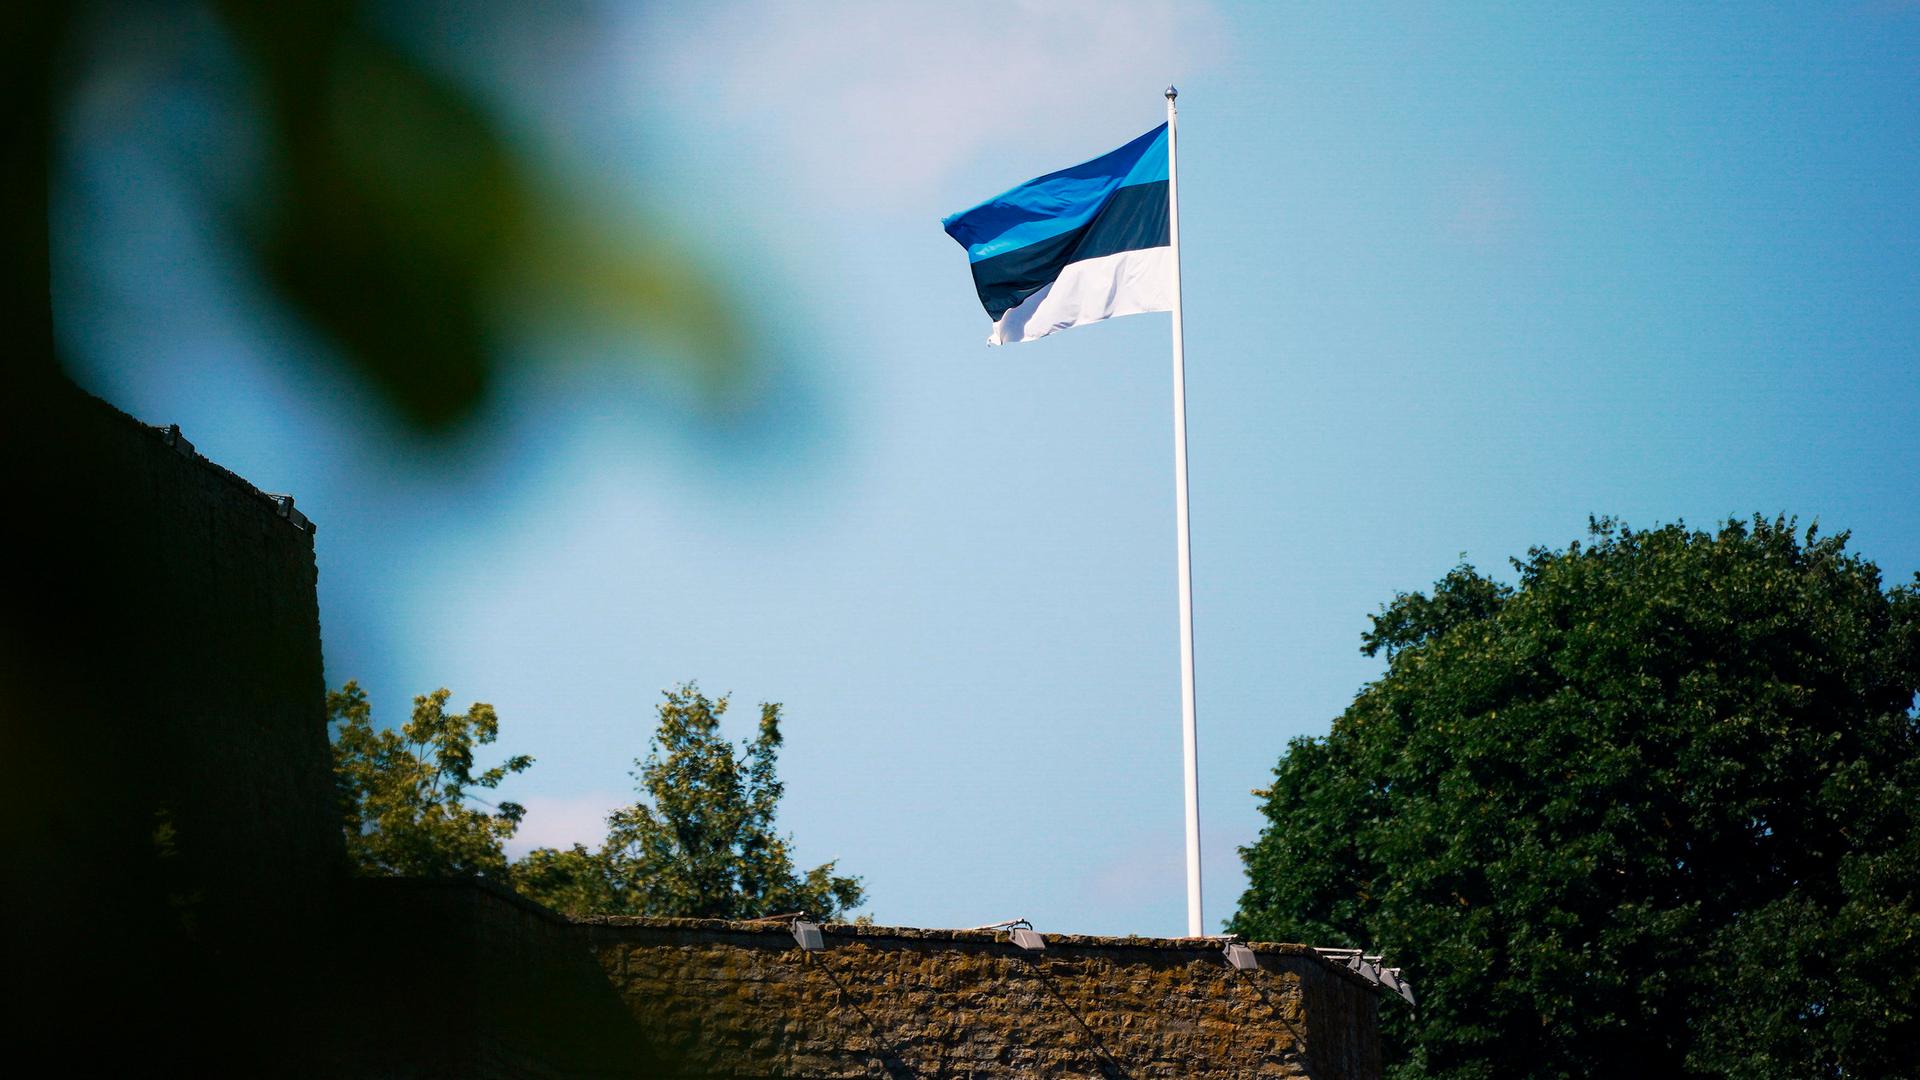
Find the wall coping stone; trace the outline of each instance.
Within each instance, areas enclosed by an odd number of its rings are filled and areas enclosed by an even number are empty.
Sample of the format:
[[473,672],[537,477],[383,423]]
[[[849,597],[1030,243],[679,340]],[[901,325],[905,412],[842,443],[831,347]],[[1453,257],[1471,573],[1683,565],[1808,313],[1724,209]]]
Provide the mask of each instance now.
[[81,396],[93,403],[94,407],[111,415],[116,422],[136,430],[144,436],[162,444],[195,467],[216,476],[242,493],[267,504],[275,516],[287,522],[289,527],[310,537],[317,532],[317,527],[306,515],[295,510],[293,496],[267,492],[234,471],[200,453],[178,425],[157,425],[146,423],[100,397],[83,390]]
[[[680,941],[723,941],[745,947],[784,949],[795,948],[787,919],[750,921],[703,918],[632,916],[582,916],[569,919],[576,925],[625,937],[650,939],[664,945]],[[1377,995],[1381,988],[1341,963],[1320,955],[1312,946],[1294,943],[1250,942],[1224,937],[1202,939],[1074,934],[1039,929],[1049,950],[1185,954],[1195,958],[1220,953],[1229,939],[1262,955],[1306,958]],[[1012,948],[1010,936],[1005,930],[922,928],[827,922],[821,929],[830,949],[834,941],[880,948],[948,945],[971,951]]]
[[[791,919],[754,920],[649,916],[568,916],[554,911],[496,881],[476,876],[444,878],[354,878],[354,887],[364,889],[477,891],[547,921],[626,938],[650,939],[659,944],[695,941],[724,941],[741,946],[782,950],[795,947],[789,927]],[[1229,939],[1263,955],[1307,958],[1350,982],[1378,995],[1382,989],[1337,960],[1320,955],[1312,946],[1295,943],[1245,941],[1234,935],[1204,939],[1074,934],[1040,930],[1048,949],[1187,954],[1194,957],[1219,953]],[[821,925],[824,938],[884,948],[946,944],[979,951],[1012,947],[1010,935],[1003,929],[924,928],[829,922]]]

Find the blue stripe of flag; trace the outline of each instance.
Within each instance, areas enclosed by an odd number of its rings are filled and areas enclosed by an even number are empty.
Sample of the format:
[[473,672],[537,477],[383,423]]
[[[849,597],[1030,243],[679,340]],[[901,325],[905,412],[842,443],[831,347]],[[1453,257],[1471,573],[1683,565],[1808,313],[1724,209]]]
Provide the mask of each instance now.
[[967,249],[970,262],[978,262],[1085,226],[1120,187],[1168,180],[1167,126],[1163,124],[1116,150],[1090,161],[1034,179],[969,209],[943,219],[944,230]]

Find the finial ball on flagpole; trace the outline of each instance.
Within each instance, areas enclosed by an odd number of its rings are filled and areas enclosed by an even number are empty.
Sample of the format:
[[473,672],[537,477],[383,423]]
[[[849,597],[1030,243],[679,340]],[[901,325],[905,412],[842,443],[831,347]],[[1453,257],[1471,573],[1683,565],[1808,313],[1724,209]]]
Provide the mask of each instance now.
[[1171,100],[1177,98],[1177,87],[1170,85],[1166,88],[1165,97]]

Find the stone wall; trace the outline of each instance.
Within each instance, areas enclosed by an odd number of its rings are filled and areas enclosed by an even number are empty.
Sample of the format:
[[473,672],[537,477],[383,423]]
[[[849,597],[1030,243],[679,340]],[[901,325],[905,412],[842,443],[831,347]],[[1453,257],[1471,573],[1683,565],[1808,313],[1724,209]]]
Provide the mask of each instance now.
[[595,953],[648,1037],[704,1075],[823,1077],[1310,1077],[1316,1080],[1370,1080],[1379,1076],[1376,993],[1358,978],[1296,945],[1255,944],[1259,971],[1231,970],[1218,946],[1177,940],[1047,935],[1045,952],[1018,950],[1001,932],[919,930],[836,925],[826,927],[824,952],[802,952],[785,925],[607,918],[581,921]]

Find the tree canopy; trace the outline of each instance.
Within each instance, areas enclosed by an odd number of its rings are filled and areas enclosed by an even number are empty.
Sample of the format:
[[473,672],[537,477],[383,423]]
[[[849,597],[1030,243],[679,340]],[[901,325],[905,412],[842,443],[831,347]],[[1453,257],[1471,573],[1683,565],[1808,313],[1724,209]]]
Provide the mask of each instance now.
[[712,700],[690,682],[665,692],[648,756],[634,764],[644,798],[609,815],[607,839],[597,852],[578,844],[567,850],[538,849],[514,867],[516,887],[533,898],[570,914],[627,914],[749,918],[798,911],[828,918],[860,905],[865,894],[858,878],[836,874],[832,861],[798,874],[791,860],[790,839],[776,832],[775,815],[784,787],[777,777],[781,706],[763,703],[756,736],[736,749],[718,730],[730,699]]
[[1362,690],[1325,737],[1293,740],[1262,795],[1267,825],[1243,854],[1250,882],[1230,929],[1253,936],[1382,950],[1416,981],[1419,1009],[1383,1008],[1391,1076],[1464,1078],[1592,1076],[1647,1069],[1681,1076],[1920,1076],[1920,636],[1920,590],[1882,587],[1879,569],[1814,528],[1758,518],[1702,533],[1678,524],[1642,533],[1603,519],[1585,544],[1529,551],[1512,588],[1461,565],[1427,594],[1401,594],[1374,617],[1362,651],[1388,656],[1386,673]]
[[489,804],[475,795],[530,767],[533,759],[523,754],[476,772],[474,749],[495,742],[500,724],[492,706],[477,702],[463,714],[447,714],[448,690],[416,697],[411,719],[398,730],[376,730],[365,692],[353,681],[326,698],[333,739],[336,784],[350,860],[358,873],[403,876],[485,876],[510,884],[524,895],[564,913],[746,918],[800,911],[824,918],[842,914],[865,900],[860,878],[837,874],[832,861],[799,873],[791,863],[791,839],[776,832],[775,818],[784,787],[777,775],[781,705],[762,704],[756,736],[736,750],[718,731],[730,699],[709,699],[691,682],[665,692],[648,756],[635,762],[642,799],[609,814],[606,839],[596,849],[577,843],[566,849],[541,848],[510,864],[503,849],[526,814],[522,805],[507,801]]
[[445,710],[450,694],[445,688],[415,698],[411,718],[399,729],[375,729],[366,694],[351,680],[326,698],[330,723],[337,725],[333,738],[336,787],[349,857],[356,871],[367,875],[446,876],[479,875],[506,880],[507,862],[503,846],[525,814],[524,807],[512,802],[484,804],[473,792],[496,788],[507,776],[530,768],[532,757],[515,755],[498,766],[475,772],[474,748],[496,741],[499,723],[493,706],[476,702],[464,713],[450,714]]

